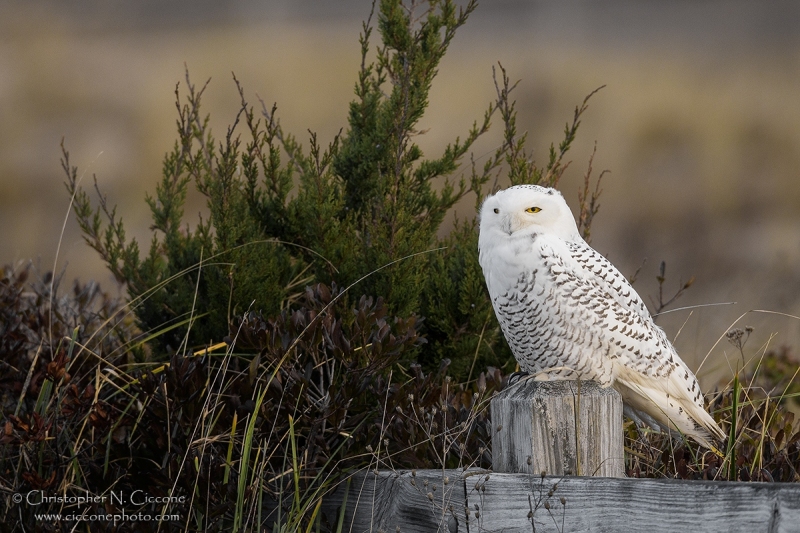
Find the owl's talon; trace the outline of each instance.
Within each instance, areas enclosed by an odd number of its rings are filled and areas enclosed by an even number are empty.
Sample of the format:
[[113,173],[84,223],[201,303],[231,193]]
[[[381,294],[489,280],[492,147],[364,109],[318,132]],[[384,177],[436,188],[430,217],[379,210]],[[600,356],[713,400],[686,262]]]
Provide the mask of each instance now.
[[530,375],[528,372],[518,371],[512,373],[508,376],[507,383],[508,386],[512,385],[519,382],[524,378]]

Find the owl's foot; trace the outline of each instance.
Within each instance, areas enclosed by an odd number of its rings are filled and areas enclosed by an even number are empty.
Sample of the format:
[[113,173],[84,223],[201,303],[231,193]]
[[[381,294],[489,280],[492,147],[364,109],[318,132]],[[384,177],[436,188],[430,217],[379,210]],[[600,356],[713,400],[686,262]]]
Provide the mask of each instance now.
[[510,374],[507,379],[507,386],[515,384],[521,381],[526,377],[530,376],[529,372],[518,371]]

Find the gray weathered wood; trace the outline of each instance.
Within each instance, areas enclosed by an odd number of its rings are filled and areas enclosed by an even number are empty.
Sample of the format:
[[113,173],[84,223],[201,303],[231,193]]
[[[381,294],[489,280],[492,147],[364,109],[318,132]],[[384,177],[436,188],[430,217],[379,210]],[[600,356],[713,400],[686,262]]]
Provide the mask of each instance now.
[[[634,532],[661,533],[689,531],[693,533],[720,532],[730,533],[765,532],[800,532],[800,484],[693,481],[658,479],[624,479],[565,477],[561,479],[505,474],[492,474],[479,494],[474,490],[467,495],[470,507],[478,502],[480,516],[478,524],[473,515],[469,531],[531,532],[535,526],[535,532]],[[527,517],[533,507],[533,526]],[[566,505],[560,504],[563,496]],[[547,495],[555,487],[551,497]]]
[[334,493],[323,501],[322,511],[329,523],[335,524],[346,492],[347,498],[343,531],[355,533],[376,532],[428,533],[433,532],[457,533],[466,531],[464,510],[466,505],[464,471],[460,470],[428,470],[416,472],[403,471],[398,473],[379,471],[376,475],[373,471],[356,473],[349,481],[342,482]]
[[497,472],[538,474],[543,471],[555,475],[571,474],[610,477],[624,477],[622,401],[618,392],[611,388],[603,388],[593,381],[539,381],[528,379],[504,389],[494,396],[491,401],[493,470]]
[[726,482],[608,478],[568,476],[564,478],[523,474],[499,474],[473,469],[465,472],[458,470],[419,470],[414,476],[409,472],[360,473],[354,476],[348,488],[344,485],[326,499],[322,510],[333,525],[345,491],[349,490],[343,531],[356,533],[371,532],[401,533],[442,532],[446,533],[494,531],[515,532],[631,532],[664,533],[676,531],[742,533],[756,532],[785,533],[800,531],[800,484]]

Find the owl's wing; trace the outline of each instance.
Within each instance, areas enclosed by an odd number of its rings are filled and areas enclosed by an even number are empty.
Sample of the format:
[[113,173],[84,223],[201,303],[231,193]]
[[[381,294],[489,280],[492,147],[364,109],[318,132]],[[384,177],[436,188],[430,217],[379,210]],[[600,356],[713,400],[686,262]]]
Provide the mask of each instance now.
[[630,312],[639,316],[643,319],[652,320],[651,316],[640,296],[633,288],[630,283],[607,258],[589,246],[584,240],[565,242],[570,255],[575,262],[579,266],[619,305]]
[[678,355],[663,330],[654,323],[642,300],[630,284],[607,259],[582,241],[569,243],[563,240],[568,256],[561,261],[555,260],[557,245],[550,260],[554,267],[559,285],[567,289],[562,292],[562,301],[579,299],[578,304],[594,309],[596,319],[588,326],[595,330],[600,329],[600,344],[606,356],[613,361],[614,379],[627,404],[635,410],[659,422],[665,429],[678,430],[709,446],[707,438],[710,434],[722,439],[722,432],[705,409],[701,390],[695,376]]
[[544,263],[554,281],[554,293],[559,309],[576,310],[590,309],[589,315],[581,314],[579,327],[598,339],[604,356],[615,363],[651,377],[665,377],[682,364],[665,334],[653,321],[642,300],[624,276],[603,256],[582,241],[574,242],[548,237],[539,244]]

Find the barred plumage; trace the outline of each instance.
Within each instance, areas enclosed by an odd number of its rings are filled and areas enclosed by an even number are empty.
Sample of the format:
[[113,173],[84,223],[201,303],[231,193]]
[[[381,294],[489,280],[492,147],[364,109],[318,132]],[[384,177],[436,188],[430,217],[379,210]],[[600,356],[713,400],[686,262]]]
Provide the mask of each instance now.
[[713,449],[711,438],[722,439],[725,435],[704,408],[702,393],[694,375],[680,358],[664,333],[653,321],[642,300],[624,276],[604,257],[588,245],[580,236],[572,214],[560,193],[554,189],[531,185],[522,185],[505,189],[487,198],[481,209],[479,246],[480,260],[494,308],[504,334],[522,370],[549,379],[589,379],[620,390],[627,415],[656,429],[688,435],[701,444]]

